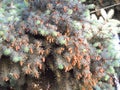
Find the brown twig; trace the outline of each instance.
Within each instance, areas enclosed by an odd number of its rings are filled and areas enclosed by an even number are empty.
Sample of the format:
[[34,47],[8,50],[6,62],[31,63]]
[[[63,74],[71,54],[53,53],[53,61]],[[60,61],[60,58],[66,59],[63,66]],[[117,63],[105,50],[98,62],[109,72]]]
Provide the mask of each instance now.
[[120,3],[116,3],[118,4],[112,4],[114,5],[107,6],[103,8],[95,10],[90,12],[90,14],[92,14],[101,10],[102,9],[107,9],[113,7],[120,5]]

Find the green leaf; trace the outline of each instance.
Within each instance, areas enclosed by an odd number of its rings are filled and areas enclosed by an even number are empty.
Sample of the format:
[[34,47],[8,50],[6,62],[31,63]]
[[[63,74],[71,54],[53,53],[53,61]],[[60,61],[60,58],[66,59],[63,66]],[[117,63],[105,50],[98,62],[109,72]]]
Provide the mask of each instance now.
[[120,60],[117,60],[113,61],[112,65],[115,67],[120,67]]
[[22,57],[18,56],[14,56],[12,60],[12,61],[16,63],[22,60]]
[[11,50],[9,49],[5,49],[3,52],[3,54],[7,56],[11,54]]
[[64,67],[62,64],[59,64],[58,67],[61,71]]
[[47,31],[46,31],[43,29],[42,28],[38,28],[39,33],[44,36],[47,35]]
[[66,43],[66,39],[65,41],[64,37],[59,37],[58,39],[58,43],[62,45],[65,45]]
[[10,14],[12,15],[16,15],[17,13],[17,11],[13,9],[14,10],[10,10]]
[[83,15],[88,19],[90,19],[90,10],[87,9],[87,11],[86,9]]
[[100,42],[96,42],[92,45],[95,47],[96,47],[102,44]]
[[46,10],[45,13],[47,15],[48,15],[52,12],[50,10]]
[[82,2],[86,2],[86,0],[79,0]]
[[106,81],[111,77],[109,75],[105,75],[104,80]]
[[29,51],[29,47],[27,46],[25,46],[23,50],[24,50],[24,52],[28,53]]
[[40,20],[37,20],[36,23],[38,25],[41,23]]
[[55,38],[58,34],[58,32],[54,31],[52,33],[53,38],[54,36]]
[[4,13],[6,11],[2,8],[0,8],[0,13]]
[[0,44],[4,41],[2,40],[4,39],[0,38]]
[[77,21],[73,21],[72,24],[73,24],[73,28],[76,30],[78,30],[82,29],[82,24],[81,23]]
[[73,12],[73,10],[72,9],[68,9],[67,14],[71,15]]
[[29,4],[28,0],[24,0],[25,5],[28,6],[29,6]]
[[91,4],[87,6],[89,9],[94,9],[95,7],[95,5],[93,4]]
[[13,21],[14,20],[14,16],[10,16],[9,18],[8,16],[8,21]]
[[3,36],[4,34],[4,32],[2,31],[0,31],[0,36]]
[[107,71],[109,74],[114,74],[115,72],[115,70],[113,66],[110,66]]

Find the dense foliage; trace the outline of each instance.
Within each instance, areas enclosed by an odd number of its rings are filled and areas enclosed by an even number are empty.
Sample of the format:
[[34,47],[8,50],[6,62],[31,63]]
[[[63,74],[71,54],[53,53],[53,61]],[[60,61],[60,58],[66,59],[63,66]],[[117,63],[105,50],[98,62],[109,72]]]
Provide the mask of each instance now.
[[[110,84],[113,89],[112,85],[114,85],[113,80],[113,76],[119,75],[115,69],[117,66],[117,70],[120,66],[120,54],[119,39],[118,34],[120,31],[120,26],[119,28],[120,22],[117,20],[111,19],[114,13],[114,10],[110,10],[107,14],[102,8],[101,13],[99,20],[95,14],[90,15],[90,9],[94,9],[94,5],[86,5],[82,2],[85,0],[35,0],[27,2],[27,0],[21,1],[22,0],[15,1],[17,0],[4,0],[1,2],[0,15],[0,59],[1,57],[0,64],[0,79],[1,77],[0,85],[4,86],[8,86],[18,90],[18,88],[22,90],[22,86],[27,83],[27,84],[31,83],[26,81],[26,78],[33,79],[39,79],[44,74],[42,73],[49,74],[45,71],[50,70],[55,77],[56,82],[59,84],[64,82],[65,84],[63,90],[92,90],[94,86],[94,88],[99,89],[103,81],[108,82],[108,87]],[[73,81],[74,84],[69,82]],[[101,88],[106,88],[105,86]]]

